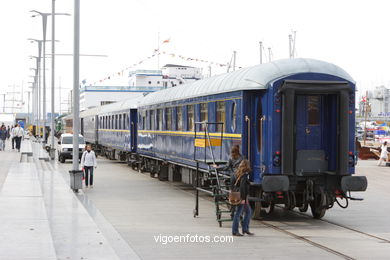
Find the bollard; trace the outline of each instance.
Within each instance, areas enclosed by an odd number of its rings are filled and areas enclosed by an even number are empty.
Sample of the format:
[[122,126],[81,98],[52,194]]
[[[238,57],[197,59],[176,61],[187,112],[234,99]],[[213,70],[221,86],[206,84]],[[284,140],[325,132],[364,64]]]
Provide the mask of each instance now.
[[73,191],[77,193],[79,189],[82,189],[82,183],[83,171],[79,170],[71,170],[70,172],[69,170],[70,178],[70,187]]
[[55,153],[56,149],[52,148],[50,148],[49,151],[49,155],[51,160],[54,160],[55,158]]

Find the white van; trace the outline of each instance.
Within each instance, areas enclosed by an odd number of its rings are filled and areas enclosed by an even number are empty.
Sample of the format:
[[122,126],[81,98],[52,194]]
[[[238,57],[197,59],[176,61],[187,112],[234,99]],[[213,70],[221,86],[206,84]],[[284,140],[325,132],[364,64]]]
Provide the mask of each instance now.
[[[63,163],[68,159],[72,159],[73,149],[73,134],[62,134],[58,143],[57,152],[58,150],[58,160],[62,163]],[[79,158],[80,160],[85,147],[85,141],[83,136],[79,134]]]

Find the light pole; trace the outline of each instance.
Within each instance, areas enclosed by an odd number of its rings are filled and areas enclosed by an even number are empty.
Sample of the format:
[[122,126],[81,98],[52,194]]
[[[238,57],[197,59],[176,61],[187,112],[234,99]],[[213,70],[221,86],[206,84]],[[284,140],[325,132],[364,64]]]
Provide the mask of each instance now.
[[51,14],[52,18],[52,32],[51,53],[52,58],[51,69],[51,142],[50,153],[51,159],[54,159],[55,153],[55,143],[54,139],[55,131],[55,124],[54,120],[55,108],[55,16],[58,15],[65,15],[69,16],[71,14],[63,13],[55,13],[55,0],[52,0],[52,10]]
[[[32,85],[28,87],[32,89],[28,91],[28,125],[34,124],[34,119],[35,115],[34,108],[34,101],[33,103],[35,92],[35,82],[27,82]],[[31,111],[30,109],[30,97],[31,99]],[[31,115],[30,113],[31,112]]]
[[74,43],[73,66],[73,103],[73,139],[72,170],[70,171],[71,179],[71,188],[76,192],[82,188],[82,182],[81,178],[83,172],[79,170],[79,123],[80,125],[79,116],[79,63],[80,49],[79,51],[80,43],[80,0],[74,0]]
[[34,78],[34,81],[32,82],[28,82],[32,84],[31,89],[32,87],[32,95],[31,99],[32,109],[32,120],[29,122],[33,124],[33,125],[36,124],[37,116],[37,93],[38,75],[38,70],[35,68],[30,68],[30,70],[34,70],[35,72],[34,76],[29,76]]
[[30,56],[30,58],[35,58],[37,63],[36,77],[37,77],[35,81],[36,97],[37,120],[36,130],[38,137],[39,141],[40,139],[40,135],[41,115],[41,74],[40,70],[41,58],[40,54],[41,46],[42,42],[38,40],[35,41],[38,43],[39,49],[39,55],[38,57],[34,56]]
[[[43,141],[45,144],[46,140],[46,128],[45,130],[46,122],[46,64],[45,60],[46,54],[46,37],[47,17],[50,15],[52,15],[52,13],[44,13],[34,10],[33,10],[29,12],[35,13],[37,13],[31,16],[33,17],[40,16],[42,17],[43,33],[43,78],[42,76],[43,84]],[[67,15],[69,14],[61,13],[54,13],[54,15]]]

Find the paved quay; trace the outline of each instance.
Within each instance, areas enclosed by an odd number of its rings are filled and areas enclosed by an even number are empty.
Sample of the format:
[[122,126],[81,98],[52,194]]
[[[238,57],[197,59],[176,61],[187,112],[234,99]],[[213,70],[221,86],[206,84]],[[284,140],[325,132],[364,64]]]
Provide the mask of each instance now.
[[[114,250],[86,209],[70,188],[61,175],[50,170],[46,162],[35,158],[30,162],[20,162],[20,153],[9,150],[1,153],[6,155],[7,161],[0,157],[1,162],[10,166],[5,169],[1,168],[1,174],[6,176],[0,195],[0,259],[14,260],[25,259],[102,259],[126,259],[117,255],[123,254],[124,248],[121,253]],[[127,259],[139,259],[128,246]],[[39,149],[38,144],[33,143],[33,150]],[[40,151],[38,157],[43,156]]]
[[[200,199],[200,216],[193,219],[194,197],[187,186],[177,183],[163,182],[150,178],[148,173],[140,173],[133,171],[125,164],[100,158],[94,177],[94,189],[88,189],[84,191],[89,200],[113,226],[142,259],[213,259],[217,258],[232,259],[242,258],[253,259],[390,259],[390,224],[387,216],[390,211],[390,192],[386,187],[386,183],[390,183],[390,167],[376,167],[376,161],[359,161],[357,173],[366,175],[369,180],[368,192],[352,194],[357,197],[365,197],[364,201],[352,201],[348,209],[342,209],[337,206],[327,212],[323,220],[312,219],[309,213],[302,215],[295,211],[286,211],[278,207],[271,216],[261,221],[251,221],[251,231],[255,233],[255,237],[234,238],[234,243],[169,243],[164,245],[154,240],[155,235],[194,235],[225,236],[231,234],[231,223],[224,223],[220,229],[215,219],[214,204],[207,199]],[[65,170],[72,164],[68,163],[52,165],[66,176]]]
[[351,202],[348,209],[344,210],[336,206],[327,212],[323,220],[312,219],[309,215],[277,208],[271,216],[260,220],[251,220],[251,231],[255,233],[254,237],[234,237],[232,241],[219,242],[185,241],[175,243],[165,240],[168,236],[224,238],[229,240],[231,233],[231,223],[224,223],[221,229],[215,219],[214,204],[206,197],[200,199],[200,216],[194,219],[192,215],[195,200],[191,188],[183,184],[157,181],[147,174],[134,171],[125,164],[99,157],[94,177],[94,189],[83,189],[77,194],[70,190],[68,170],[72,167],[70,160],[63,164],[56,161],[47,162],[38,158],[45,155],[37,143],[32,143],[33,157],[25,157],[20,163],[20,154],[7,148],[6,152],[0,152],[0,222],[0,260],[45,259],[225,259],[390,259],[390,225],[388,219],[390,208],[389,198],[390,192],[386,184],[390,182],[390,167],[376,167],[376,161],[359,161],[358,174],[366,174],[370,183],[367,192],[353,195],[365,197],[363,202]]

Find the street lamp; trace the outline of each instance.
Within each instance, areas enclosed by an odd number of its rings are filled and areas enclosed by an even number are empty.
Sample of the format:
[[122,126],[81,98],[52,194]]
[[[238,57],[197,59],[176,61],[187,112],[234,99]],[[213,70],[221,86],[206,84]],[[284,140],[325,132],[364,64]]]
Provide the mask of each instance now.
[[52,0],[52,13],[51,11],[52,19],[52,44],[51,48],[52,60],[51,67],[52,65],[51,74],[52,72],[51,79],[51,144],[50,155],[53,160],[55,152],[54,154],[55,148],[54,149],[55,140],[54,142],[55,128],[54,116],[55,110],[55,15],[63,15],[70,16],[70,14],[66,13],[55,13],[55,0]]
[[35,84],[35,98],[36,102],[37,118],[37,127],[38,139],[40,139],[40,133],[41,113],[41,101],[40,103],[41,97],[41,79],[40,72],[41,54],[40,50],[41,50],[42,41],[39,40],[29,39],[38,43],[39,51],[39,55],[38,57],[34,56],[30,56],[31,59],[36,59],[37,66],[35,77],[36,75]]
[[[46,71],[45,73],[46,65],[45,59],[46,53],[46,37],[47,17],[52,14],[52,25],[53,41],[54,39],[54,16],[57,15],[70,15],[66,13],[55,13],[54,10],[54,4],[55,0],[52,0],[52,6],[53,4],[52,13],[45,13],[34,10],[33,10],[29,12],[36,13],[31,16],[34,17],[41,16],[42,18],[43,32],[43,58],[44,56],[43,63],[43,116],[43,127],[44,129],[43,134],[44,144],[46,141],[46,131],[45,127],[46,123]],[[53,75],[55,74],[52,74],[52,97],[54,92]],[[54,41],[53,43],[52,41],[52,53],[53,51]],[[52,124],[53,126],[54,122],[52,119]],[[54,102],[53,98],[51,102]],[[55,111],[52,111],[52,115],[53,113]],[[53,69],[53,65],[52,63],[52,67]]]
[[76,192],[82,187],[81,178],[82,171],[80,171],[79,166],[79,128],[80,124],[79,117],[79,97],[80,99],[79,90],[79,75],[80,39],[80,0],[74,0],[74,34],[73,67],[73,147],[72,170],[69,172],[71,177],[71,188]]
[[32,82],[28,82],[32,84],[31,89],[32,87],[31,107],[32,105],[32,123],[33,125],[37,123],[38,118],[37,117],[38,113],[37,108],[37,99],[38,95],[37,91],[38,79],[38,70],[35,68],[30,68],[30,70],[34,70],[35,71],[35,75],[33,76],[29,76],[34,78],[34,81]]

